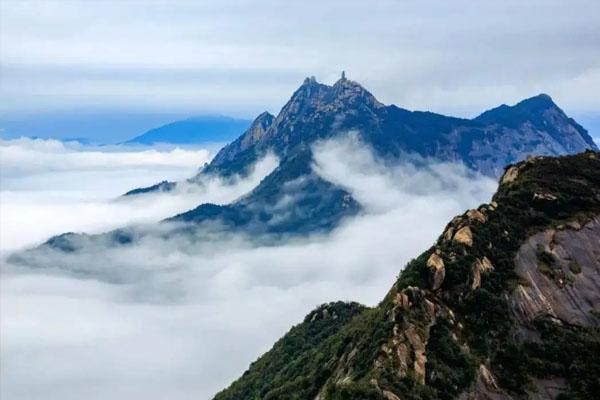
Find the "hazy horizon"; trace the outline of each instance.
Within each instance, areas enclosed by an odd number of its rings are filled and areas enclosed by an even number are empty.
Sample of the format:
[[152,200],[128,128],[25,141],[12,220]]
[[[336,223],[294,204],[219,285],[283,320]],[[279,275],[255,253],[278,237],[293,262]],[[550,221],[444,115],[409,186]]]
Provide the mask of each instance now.
[[0,3],[0,75],[1,117],[72,112],[166,114],[185,116],[220,114],[252,119],[265,109],[276,114],[305,77],[313,74],[320,82],[333,83],[344,69],[350,79],[360,82],[384,103],[467,118],[503,103],[510,104],[542,92],[548,94],[573,118],[600,114],[600,82],[600,2],[584,0],[569,2],[536,0],[531,2],[499,1],[482,3],[429,1],[416,3],[380,2],[375,6],[361,2],[286,2],[284,6],[275,1],[195,2],[188,1],[116,2],[46,1],[42,2],[8,0]]
[[[241,115],[221,113],[202,113],[188,114],[182,111],[166,113],[158,111],[154,112],[138,110],[97,110],[91,109],[79,110],[75,109],[70,111],[45,111],[11,115],[0,115],[0,138],[9,139],[21,137],[38,137],[44,139],[73,140],[88,140],[99,143],[108,144],[123,142],[150,130],[173,122],[195,117],[208,116],[218,116],[229,117],[251,121],[258,115]],[[574,114],[567,110],[563,110],[571,117],[584,127],[600,146],[600,112],[587,112],[580,114]],[[489,109],[482,109],[466,115],[447,115],[468,118],[472,118]],[[283,102],[278,110],[266,110],[277,116]],[[436,110],[421,109],[413,111],[424,111],[437,112]],[[505,103],[499,103],[492,108]]]

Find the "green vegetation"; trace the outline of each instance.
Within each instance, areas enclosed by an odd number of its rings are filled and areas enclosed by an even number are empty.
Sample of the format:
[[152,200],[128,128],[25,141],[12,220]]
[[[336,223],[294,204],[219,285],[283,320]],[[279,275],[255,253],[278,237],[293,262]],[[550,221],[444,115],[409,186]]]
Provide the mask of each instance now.
[[535,322],[536,329],[541,333],[541,341],[528,343],[523,346],[527,355],[528,365],[536,376],[548,378],[559,376],[567,379],[568,385],[567,390],[561,394],[561,399],[592,399],[600,392],[600,327],[594,327],[590,328],[564,325],[555,321],[543,319]]
[[[311,374],[309,360],[317,364],[322,358],[318,356],[310,357],[315,353],[314,349],[336,333],[357,315],[366,310],[364,306],[354,303],[335,302],[323,305],[310,313],[301,324],[294,327],[281,339],[276,343],[271,350],[252,364],[242,377],[232,384],[228,390],[217,394],[215,399],[256,399],[283,398],[284,393],[290,396],[310,392],[312,384],[322,384],[328,377],[326,370]],[[272,389],[278,386],[279,390]],[[285,397],[292,399],[297,397]]]
[[544,246],[538,243],[536,251],[536,255],[538,260],[538,266],[540,271],[545,275],[554,281],[558,283],[563,282],[566,277],[555,257],[553,254],[545,250]]
[[447,319],[442,319],[432,327],[427,348],[428,359],[427,364],[427,382],[429,387],[435,390],[435,397],[444,400],[449,400],[454,398],[464,390],[468,388],[474,378],[476,369],[475,359],[463,351],[461,349],[457,342],[452,336],[452,328]]
[[[296,326],[229,388],[218,394],[215,400],[296,399],[350,400],[383,399],[383,391],[389,391],[404,400],[454,399],[461,393],[472,388],[479,364],[488,364],[502,389],[520,396],[532,389],[532,378],[563,378],[568,383],[561,399],[593,399],[600,391],[600,333],[598,329],[569,326],[552,320],[539,320],[526,329],[539,333],[539,340],[532,342],[517,339],[516,331],[520,328],[511,311],[508,299],[510,293],[520,282],[514,270],[514,257],[525,240],[536,232],[575,219],[583,221],[600,212],[600,153],[585,153],[580,155],[557,158],[546,158],[520,163],[517,181],[501,185],[493,199],[499,206],[493,211],[482,208],[488,220],[484,223],[473,222],[473,245],[469,247],[440,237],[435,246],[411,261],[402,272],[390,291],[377,307],[368,309],[354,304],[344,318],[313,320],[314,310],[301,325]],[[419,384],[412,362],[406,374],[399,374],[398,355],[384,352],[384,346],[402,339],[396,330],[408,326],[426,341],[425,385]],[[425,263],[435,248],[444,255],[445,277],[440,292],[429,292],[429,271]],[[472,263],[486,256],[494,266],[481,280],[481,286],[473,290],[470,285]],[[540,246],[537,252],[540,269],[547,269],[552,279],[559,266],[553,255]],[[434,303],[438,310],[451,310],[432,320],[426,308]],[[395,297],[408,294],[409,307],[399,306]],[[534,193],[549,193],[556,197],[551,199],[535,198]],[[572,262],[569,268],[575,275],[582,268]],[[419,297],[410,298],[411,293],[422,293]],[[425,290],[411,290],[411,285]]]
[[528,374],[539,378],[550,379],[557,377],[566,378],[568,385],[559,398],[564,400],[568,399],[579,400],[594,398],[600,390],[600,364],[598,360],[600,353],[600,328],[594,326],[590,328],[564,325],[558,322],[548,319],[540,319],[533,324],[541,336],[540,342],[530,342],[522,344],[512,343],[497,353],[494,363],[501,373],[501,383],[504,388],[522,395],[528,387]]
[[579,274],[582,272],[582,268],[581,267],[576,261],[573,261],[569,263],[569,270],[574,274]]

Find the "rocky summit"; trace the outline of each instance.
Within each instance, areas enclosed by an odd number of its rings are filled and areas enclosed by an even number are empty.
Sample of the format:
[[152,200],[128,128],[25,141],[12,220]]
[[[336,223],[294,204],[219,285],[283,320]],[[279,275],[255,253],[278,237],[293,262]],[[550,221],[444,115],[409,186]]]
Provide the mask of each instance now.
[[[487,175],[498,176],[507,164],[523,160],[530,155],[560,155],[577,153],[589,149],[597,149],[587,131],[566,115],[552,100],[548,95],[543,94],[524,100],[513,106],[504,105],[488,111],[473,119],[453,118],[429,112],[411,111],[392,105],[383,105],[369,92],[359,84],[344,77],[331,86],[319,83],[313,78],[307,78],[276,117],[266,114],[261,114],[250,129],[237,140],[222,149],[205,172],[217,171],[223,173],[238,172],[267,150],[271,150],[283,158],[320,139],[331,138],[355,131],[365,143],[371,144],[380,155],[390,158],[397,158],[406,153],[414,153],[444,161],[461,161],[471,168]],[[237,159],[235,168],[228,164]]]
[[[249,194],[228,206],[203,205],[171,219],[198,223],[217,220],[227,226],[252,232],[298,234],[332,229],[346,216],[357,214],[361,206],[343,189],[319,177],[312,169],[312,145],[319,140],[342,137],[352,133],[384,160],[396,162],[410,153],[442,161],[461,162],[473,170],[491,176],[499,176],[507,164],[520,161],[531,155],[556,155],[573,154],[589,149],[597,149],[592,139],[583,128],[570,118],[546,95],[540,95],[523,101],[513,106],[504,105],[486,112],[472,120],[449,117],[429,112],[411,111],[393,105],[385,106],[359,84],[344,76],[331,86],[320,83],[313,77],[306,79],[276,117],[266,113],[261,114],[246,132],[219,152],[209,165],[190,181],[198,182],[203,177],[213,175],[228,176],[246,174],[257,160],[269,152],[275,153],[280,159],[280,165]],[[307,200],[294,202],[284,218],[271,212],[282,199],[291,197]],[[167,182],[154,187],[158,190],[166,188]],[[135,191],[139,193],[152,188]]]
[[349,400],[460,399],[592,399],[600,392],[600,229],[600,153],[589,151],[574,156],[552,157],[534,157],[509,167],[500,179],[500,186],[490,202],[456,217],[450,221],[433,246],[406,265],[380,304],[372,308],[341,302],[325,304],[313,311],[299,324],[295,326],[228,388],[217,394],[214,400],[273,399]]

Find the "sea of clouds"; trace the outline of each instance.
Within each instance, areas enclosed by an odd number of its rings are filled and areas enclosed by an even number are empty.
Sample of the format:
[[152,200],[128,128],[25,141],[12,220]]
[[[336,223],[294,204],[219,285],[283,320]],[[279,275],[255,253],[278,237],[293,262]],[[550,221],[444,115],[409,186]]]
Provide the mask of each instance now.
[[134,188],[152,185],[164,180],[184,180],[195,175],[198,169],[212,158],[212,153],[205,149],[190,149],[174,148],[158,149],[120,146],[98,147],[83,146],[77,142],[23,138],[12,140],[0,140],[0,200],[2,216],[0,226],[0,250],[7,251],[38,243],[54,235],[66,232],[96,233],[134,223],[155,222],[208,202],[219,204],[229,203],[256,186],[261,179],[277,165],[277,160],[272,157],[262,160],[247,179],[224,182],[220,179],[204,180],[201,186],[182,183],[171,193],[154,194],[124,198],[121,195]]
[[[151,233],[133,246],[115,250],[98,245],[69,259],[67,270],[35,270],[4,264],[1,283],[2,348],[0,397],[8,399],[132,399],[207,399],[242,373],[246,367],[314,307],[329,300],[355,300],[373,306],[383,297],[406,262],[430,246],[451,217],[490,199],[497,182],[468,171],[462,165],[412,159],[393,165],[383,163],[353,136],[320,143],[314,147],[314,170],[322,177],[346,188],[366,210],[327,235],[290,239],[276,245],[260,245],[241,234],[204,235],[203,240],[165,237],[153,222],[206,202],[227,203],[249,191],[278,164],[274,156],[261,160],[249,177],[231,182],[211,181],[201,186],[126,200],[114,198],[129,189],[167,179],[185,179],[211,156],[201,150],[173,150],[166,152],[106,152],[39,141],[2,142],[2,167],[9,171],[2,179],[2,242],[3,256],[20,247],[34,245],[50,235],[66,231],[99,232],[128,224],[141,224]],[[82,276],[73,273],[75,268],[93,272]],[[19,162],[26,153],[28,162]]]

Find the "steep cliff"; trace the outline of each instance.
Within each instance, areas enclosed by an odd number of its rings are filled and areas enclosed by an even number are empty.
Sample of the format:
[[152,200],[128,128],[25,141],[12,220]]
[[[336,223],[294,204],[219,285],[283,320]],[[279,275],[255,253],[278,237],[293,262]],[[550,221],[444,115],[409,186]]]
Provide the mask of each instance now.
[[[342,324],[330,313],[312,312],[322,317],[317,321],[308,317],[280,340],[274,348],[250,366],[249,370],[227,389],[216,395],[215,399],[385,399],[551,399],[560,396],[564,399],[590,399],[600,391],[600,153],[590,151],[575,156],[532,158],[507,168],[492,201],[454,218],[433,246],[407,265],[378,307],[358,310],[356,304],[349,304],[346,315],[355,313]],[[310,340],[321,328],[330,333],[315,341]],[[295,332],[314,332],[302,338]],[[273,367],[274,360],[286,360]]]

